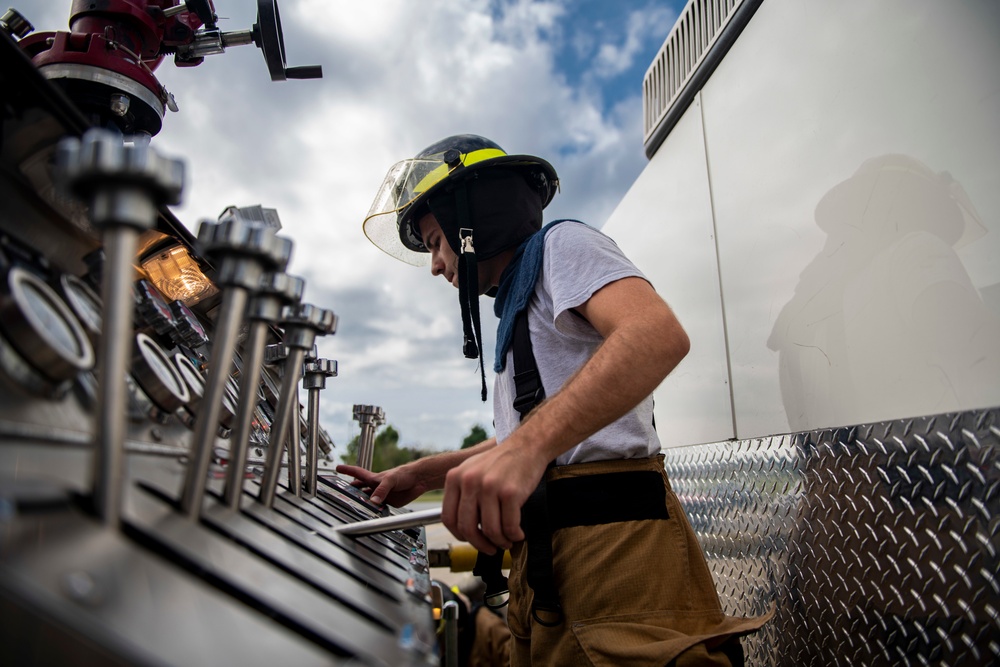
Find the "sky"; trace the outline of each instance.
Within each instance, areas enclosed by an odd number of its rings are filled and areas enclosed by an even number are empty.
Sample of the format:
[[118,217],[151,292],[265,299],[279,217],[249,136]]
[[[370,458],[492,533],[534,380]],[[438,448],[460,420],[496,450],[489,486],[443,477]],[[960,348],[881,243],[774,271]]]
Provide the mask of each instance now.
[[[318,339],[320,356],[338,361],[339,376],[329,380],[321,398],[322,424],[342,453],[359,428],[352,418],[353,404],[379,405],[401,436],[401,445],[435,450],[456,449],[475,423],[492,433],[492,361],[496,321],[488,297],[482,303],[489,401],[480,401],[478,364],[464,358],[457,290],[427,270],[396,262],[368,242],[360,226],[389,167],[444,137],[465,132],[487,136],[511,154],[534,154],[551,161],[560,176],[561,190],[546,210],[546,220],[571,216],[600,228],[644,167],[641,114],[641,80],[685,3],[679,0],[284,0],[280,7],[288,66],[322,65],[323,79],[271,82],[260,50],[253,46],[233,47],[193,68],[176,68],[168,58],[155,73],[175,98],[180,111],[168,114],[152,145],[163,154],[185,160],[188,175],[182,204],[173,211],[191,231],[229,206],[261,205],[278,210],[285,234],[296,243],[288,272],[306,278],[305,301],[334,311],[340,319],[337,334]],[[13,2],[38,30],[66,30],[69,0]],[[255,21],[256,3],[246,0],[214,0],[222,31],[247,30]]]

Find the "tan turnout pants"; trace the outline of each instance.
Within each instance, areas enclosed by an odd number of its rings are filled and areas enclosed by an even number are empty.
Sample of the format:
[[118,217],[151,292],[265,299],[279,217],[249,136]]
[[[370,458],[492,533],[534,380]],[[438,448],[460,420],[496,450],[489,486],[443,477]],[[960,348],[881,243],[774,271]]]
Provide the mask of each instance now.
[[748,620],[723,615],[713,580],[696,537],[667,480],[661,455],[650,459],[606,461],[551,468],[546,479],[637,470],[658,470],[664,479],[668,521],[635,521],[558,529],[553,536],[554,574],[566,619],[558,627],[546,627],[531,618],[532,592],[526,581],[526,550],[523,542],[512,548],[513,566],[509,579],[510,593],[508,624],[511,632],[510,663],[513,667],[552,665],[593,665],[600,667],[681,665],[727,665],[738,636],[758,629],[772,614]]

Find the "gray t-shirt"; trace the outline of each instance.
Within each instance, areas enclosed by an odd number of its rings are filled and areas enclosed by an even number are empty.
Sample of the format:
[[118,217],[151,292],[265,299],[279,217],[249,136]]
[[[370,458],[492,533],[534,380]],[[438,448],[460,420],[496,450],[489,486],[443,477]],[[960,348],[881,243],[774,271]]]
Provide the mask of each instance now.
[[[611,239],[599,231],[583,224],[568,222],[557,225],[545,236],[542,268],[528,310],[528,323],[533,350],[546,396],[551,397],[589,360],[603,340],[596,330],[584,319],[571,310],[585,303],[603,286],[626,277],[646,278],[624,255]],[[558,457],[557,464],[562,465],[601,460],[651,457],[659,453],[661,446],[652,424],[653,402],[650,395],[631,411]],[[512,352],[508,349],[505,370],[496,376],[494,395],[495,430],[498,443],[502,443],[519,424],[519,415],[513,407],[514,389]]]

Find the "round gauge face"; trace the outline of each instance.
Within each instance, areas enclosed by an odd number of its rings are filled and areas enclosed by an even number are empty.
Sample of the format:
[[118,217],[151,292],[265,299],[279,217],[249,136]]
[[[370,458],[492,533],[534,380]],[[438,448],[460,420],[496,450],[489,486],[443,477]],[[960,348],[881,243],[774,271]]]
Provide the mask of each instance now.
[[179,353],[174,355],[174,360],[182,376],[187,383],[191,391],[193,399],[197,399],[202,397],[204,393],[204,382],[201,375],[193,363],[186,357]]
[[93,365],[94,355],[88,339],[72,311],[52,288],[39,277],[19,267],[15,267],[8,272],[7,283],[10,298],[6,300],[3,309],[3,328],[10,334],[11,341],[25,357],[44,374],[54,379],[60,380],[75,376],[78,371],[89,368]]
[[65,274],[60,277],[60,281],[66,300],[77,316],[91,333],[100,333],[102,325],[102,311],[100,299],[94,291],[80,279],[71,275]]
[[161,381],[179,394],[182,390],[172,369],[167,359],[160,353],[154,352],[144,345],[144,355],[152,370],[154,370]]
[[138,365],[133,361],[133,373],[136,379],[150,398],[162,408],[172,411],[181,404],[188,402],[190,398],[186,383],[182,379],[179,371],[156,342],[147,335],[140,333],[135,337],[142,364]]
[[81,342],[75,334],[75,330],[59,308],[55,306],[53,299],[58,297],[52,292],[39,289],[40,285],[28,283],[24,285],[23,294],[25,298],[24,303],[30,310],[41,326],[39,333],[46,333],[50,343],[55,343],[62,352],[69,356],[78,356],[82,350]]

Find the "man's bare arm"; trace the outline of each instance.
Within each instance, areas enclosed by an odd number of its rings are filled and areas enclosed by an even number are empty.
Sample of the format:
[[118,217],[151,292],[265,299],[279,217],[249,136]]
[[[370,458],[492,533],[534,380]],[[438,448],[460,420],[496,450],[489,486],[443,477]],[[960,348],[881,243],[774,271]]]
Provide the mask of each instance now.
[[689,351],[689,339],[670,309],[647,282],[639,278],[627,278],[611,283],[597,292],[577,310],[605,339],[593,357],[554,395],[537,407],[503,444],[452,469],[446,476],[443,521],[452,533],[488,553],[524,538],[520,526],[520,508],[540,479],[550,461],[628,412],[651,393]]

